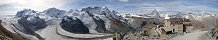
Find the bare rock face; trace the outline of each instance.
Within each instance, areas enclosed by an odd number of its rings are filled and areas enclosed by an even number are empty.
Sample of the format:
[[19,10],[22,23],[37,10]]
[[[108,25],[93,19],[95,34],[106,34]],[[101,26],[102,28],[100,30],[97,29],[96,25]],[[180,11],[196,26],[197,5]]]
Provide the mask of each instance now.
[[44,19],[42,19],[38,17],[32,17],[30,21],[29,19],[29,21],[32,25],[35,31],[40,30],[38,29],[42,29],[46,27],[47,27],[47,25]]
[[85,34],[89,33],[89,31],[88,27],[85,26],[82,21],[77,18],[78,17],[73,18],[68,16],[64,16],[60,24],[60,25],[62,28],[63,29],[67,31],[72,33]]
[[[31,21],[26,19],[29,17],[27,16],[25,17],[21,17],[18,21],[18,22],[20,26],[20,28],[21,28],[23,29],[18,29],[21,31],[25,33],[25,34],[29,34],[37,37],[38,39],[43,40],[43,38],[38,34],[34,32],[40,29],[45,28],[47,26],[45,22],[46,21],[42,22],[44,20],[40,20],[40,18],[37,19],[37,18]],[[36,22],[31,22],[34,21]],[[40,23],[41,22],[43,23]],[[44,26],[43,27],[43,25],[44,25]]]
[[93,19],[95,22],[96,25],[97,23],[97,27],[95,29],[97,32],[102,33],[110,33],[108,32],[110,31],[106,30],[105,23],[103,20],[98,17],[96,18],[98,19],[93,18]]
[[23,30],[20,30],[23,32],[27,34],[28,34],[31,33],[29,34],[34,33],[33,29],[35,29],[31,27],[33,27],[32,23],[31,25],[29,21],[28,23],[27,17],[21,17],[18,21],[18,22],[21,28],[22,26]]
[[109,31],[114,32],[126,32],[131,30],[132,28],[129,27],[128,24],[125,23],[119,20],[113,19],[109,21],[111,21],[111,29],[110,27]]
[[[46,27],[47,27],[47,25],[45,21],[45,20],[42,19],[38,17],[30,17],[26,16],[28,17],[22,17],[18,20],[19,26],[20,24],[23,28],[24,26],[24,29],[30,29],[34,31],[36,31],[40,29],[42,29]],[[28,28],[29,27],[31,28]]]

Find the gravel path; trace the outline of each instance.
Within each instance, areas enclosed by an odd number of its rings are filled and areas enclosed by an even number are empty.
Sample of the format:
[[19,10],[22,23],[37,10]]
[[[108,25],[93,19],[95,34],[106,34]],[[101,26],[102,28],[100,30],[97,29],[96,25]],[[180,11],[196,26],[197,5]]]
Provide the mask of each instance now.
[[172,39],[170,40],[208,40],[208,37],[206,33],[208,32],[206,31],[199,31],[197,32],[187,33],[183,35],[178,35],[180,36],[175,37]]

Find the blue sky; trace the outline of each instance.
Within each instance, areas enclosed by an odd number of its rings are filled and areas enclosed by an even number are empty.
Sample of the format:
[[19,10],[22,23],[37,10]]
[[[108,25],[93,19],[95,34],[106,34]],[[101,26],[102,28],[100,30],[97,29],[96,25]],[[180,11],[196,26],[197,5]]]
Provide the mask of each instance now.
[[154,9],[161,13],[176,13],[180,12],[187,13],[191,12],[196,13],[202,13],[206,12],[211,13],[218,13],[218,2],[217,4],[218,0],[0,0],[0,14],[16,14],[17,11],[25,9],[32,9],[38,11],[42,11],[52,7],[54,7],[65,10],[76,9],[81,10],[81,8],[89,7],[89,6],[93,7],[97,6],[102,7],[106,6],[107,7],[111,10],[115,10],[121,13],[125,13],[138,14],[144,14],[149,13]]

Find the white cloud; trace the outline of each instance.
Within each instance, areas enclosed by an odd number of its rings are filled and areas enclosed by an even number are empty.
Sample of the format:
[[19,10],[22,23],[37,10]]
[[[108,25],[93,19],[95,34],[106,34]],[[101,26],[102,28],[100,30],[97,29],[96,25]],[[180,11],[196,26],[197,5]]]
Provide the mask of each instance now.
[[21,0],[23,1],[20,0],[16,2],[17,4],[15,8],[20,8],[18,9],[23,8],[25,8],[37,10],[41,10],[53,7],[58,7],[59,8],[65,5],[63,4],[66,2],[61,2],[58,0]]
[[123,2],[128,2],[128,0],[117,0]]
[[0,0],[0,5],[3,4],[13,4],[14,7],[12,8],[20,9],[27,8],[31,9],[38,10],[44,9],[52,7],[60,7],[64,6],[65,2],[63,2],[59,0]]
[[48,8],[54,7],[58,8],[62,8],[67,2],[62,0],[0,0],[0,5],[5,5],[3,4],[12,5],[10,7],[12,8],[7,8],[12,10],[8,11],[4,11],[4,13],[10,13],[15,14],[16,12],[16,11],[24,9],[31,9],[39,11],[42,11]]
[[[180,12],[184,12],[188,13],[191,12],[200,13],[204,13],[204,11],[209,12],[216,10],[218,9],[211,7],[210,7],[206,5],[197,4],[189,3],[178,1],[171,1],[173,2],[169,2],[157,3],[152,3],[154,4],[150,3],[145,3],[137,4],[133,4],[134,7],[135,5],[138,9],[139,10],[144,10],[142,11],[141,12],[141,13],[145,12],[145,10],[149,10],[156,9],[160,12],[171,12],[169,13],[173,12],[177,12],[176,13]],[[146,11],[148,12],[150,11]]]

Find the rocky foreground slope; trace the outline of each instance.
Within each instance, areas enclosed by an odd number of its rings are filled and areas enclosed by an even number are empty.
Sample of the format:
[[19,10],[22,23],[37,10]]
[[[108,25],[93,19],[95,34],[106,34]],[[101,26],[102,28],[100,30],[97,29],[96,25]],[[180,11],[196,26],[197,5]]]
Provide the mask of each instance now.
[[[11,33],[13,32],[8,31],[8,29],[7,29],[0,24],[0,39],[3,40],[28,40],[26,38],[16,33]],[[2,23],[2,20],[0,20],[0,23]]]

